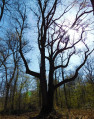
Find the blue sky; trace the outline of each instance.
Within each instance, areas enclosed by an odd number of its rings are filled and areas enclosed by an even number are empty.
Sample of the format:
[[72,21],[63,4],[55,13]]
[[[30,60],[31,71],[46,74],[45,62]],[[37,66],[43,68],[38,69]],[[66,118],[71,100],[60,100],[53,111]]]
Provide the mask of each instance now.
[[[31,61],[31,63],[29,65],[30,69],[32,69],[34,71],[39,71],[39,66],[38,62],[39,64],[39,59],[40,59],[39,57],[40,53],[37,46],[37,37],[36,24],[36,20],[34,15],[30,12],[28,15],[28,21],[30,24],[30,29],[28,29],[25,37],[30,40],[31,45],[33,48],[31,52],[26,55],[26,57],[30,59]],[[57,22],[61,24],[63,21],[65,18],[65,20],[68,19],[68,21],[74,20],[75,17],[74,16],[76,12],[77,9],[78,11],[77,5],[75,5],[73,9],[66,14],[63,18],[63,19],[62,19]],[[79,59],[79,56],[75,56],[71,59],[71,63],[69,64],[69,68],[72,69],[73,69],[74,66],[76,66],[76,64],[80,63],[81,59]],[[3,26],[6,30],[10,28],[10,26],[9,22],[7,23],[8,20],[6,16],[5,18],[2,19],[1,26]],[[62,14],[62,9],[65,8],[60,5],[58,8],[57,13],[56,11],[55,17],[59,16],[59,14]],[[90,38],[88,39],[90,44],[91,46],[90,40],[94,38],[94,36],[90,34],[87,34],[87,38]],[[3,35],[4,29],[3,32],[1,28],[0,30],[1,34],[2,34],[1,36]],[[81,49],[81,44],[79,44],[79,45]],[[78,0],[81,2],[82,2],[82,0]],[[69,2],[67,1],[69,4],[70,0],[69,0]]]
[[[39,71],[39,64],[38,66],[39,60],[38,62],[40,53],[37,46],[37,35],[36,28],[36,24],[35,15],[34,17],[32,13],[30,13],[29,19],[28,19],[31,25],[31,29],[28,33],[28,40],[29,38],[32,45],[33,43],[33,49],[30,54],[29,52],[27,56],[27,57],[31,58],[31,62],[29,66],[31,66],[29,67],[35,71]],[[63,18],[64,19],[59,20],[58,23],[62,23],[65,18],[66,20],[67,18],[68,22],[75,19],[76,11],[78,10],[77,6],[79,5],[75,5],[73,9],[68,12]],[[73,56],[69,65],[68,69],[70,70],[73,69],[71,70],[75,69],[72,67],[76,67],[79,63],[80,65],[81,59],[82,61],[81,57],[77,56]],[[87,36],[88,41],[87,39],[88,42],[89,40],[88,44],[90,43],[91,46],[92,44],[92,40],[94,37],[94,36],[88,33]],[[59,14],[62,14],[62,8],[61,4],[59,9],[58,7],[57,13],[56,11],[55,17],[59,16]],[[81,49],[83,49],[83,46],[81,42],[77,47]],[[90,17],[94,16],[93,15],[92,12]],[[70,34],[71,36],[74,34]],[[81,0],[79,1],[82,2]],[[80,32],[79,33],[80,35]],[[90,41],[91,39],[91,42]]]

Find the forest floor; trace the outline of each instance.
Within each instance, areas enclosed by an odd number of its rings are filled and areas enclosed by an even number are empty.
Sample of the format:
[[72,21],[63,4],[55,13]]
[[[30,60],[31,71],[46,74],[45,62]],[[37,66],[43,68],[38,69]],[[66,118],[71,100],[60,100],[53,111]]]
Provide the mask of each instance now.
[[[58,118],[58,115],[54,115],[56,116],[52,118],[55,119],[94,119],[94,110],[89,110],[91,109],[87,110],[80,110],[82,109],[79,110],[75,109],[74,111],[73,109],[69,111],[65,110],[64,111],[62,110],[57,110],[58,114],[62,115],[60,116],[62,117]],[[30,112],[26,113],[18,115],[0,115],[0,119],[29,119],[30,117],[34,117],[38,115],[38,112]],[[51,116],[50,118],[46,118],[48,119],[52,119]]]

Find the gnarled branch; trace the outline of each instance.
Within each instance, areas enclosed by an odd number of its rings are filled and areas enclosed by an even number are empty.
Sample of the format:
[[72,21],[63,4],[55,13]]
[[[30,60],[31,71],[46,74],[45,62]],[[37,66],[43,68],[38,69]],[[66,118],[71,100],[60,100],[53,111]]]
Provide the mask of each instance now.
[[25,65],[26,71],[26,73],[36,77],[39,78],[40,78],[40,74],[30,70],[28,66],[27,62],[23,54],[21,46],[21,36],[20,38],[20,50],[19,50],[21,57],[22,58]]

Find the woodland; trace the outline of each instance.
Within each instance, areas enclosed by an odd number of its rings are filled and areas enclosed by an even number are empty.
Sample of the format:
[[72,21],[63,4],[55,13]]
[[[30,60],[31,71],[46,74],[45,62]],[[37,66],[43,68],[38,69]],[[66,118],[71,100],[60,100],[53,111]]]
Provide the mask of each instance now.
[[37,119],[94,119],[94,1],[92,0],[36,0],[0,0],[0,119]]

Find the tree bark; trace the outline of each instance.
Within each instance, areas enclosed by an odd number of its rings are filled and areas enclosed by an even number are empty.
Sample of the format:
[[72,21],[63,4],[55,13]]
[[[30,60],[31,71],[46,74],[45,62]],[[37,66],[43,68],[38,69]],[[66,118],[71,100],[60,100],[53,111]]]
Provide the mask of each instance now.
[[49,88],[47,95],[48,93],[47,98],[48,96],[48,103],[47,101],[48,105],[48,113],[49,113],[54,110],[54,88],[53,86],[50,90]]
[[11,109],[13,112],[14,108],[14,100],[16,88],[18,77],[18,73],[17,71],[17,76],[15,81],[14,84],[13,90],[12,99]]
[[42,40],[43,45],[42,43],[41,54],[41,61],[40,74],[40,85],[42,97],[42,106],[41,113],[45,113],[47,105],[47,85],[45,73],[45,50],[43,41]]
[[48,90],[47,94],[46,105],[43,105],[43,106],[41,110],[40,115],[42,115],[44,117],[48,115],[52,112],[53,112],[54,108],[54,88],[50,89],[52,90]]
[[[51,61],[50,66],[49,72],[50,70],[49,76],[49,80],[48,91],[47,88],[46,78],[43,79],[43,80],[41,79],[39,80],[43,82],[40,82],[41,86],[42,96],[42,108],[40,114],[45,115],[49,115],[54,109],[54,105],[53,107],[54,103],[53,105],[54,101],[54,91],[53,78],[53,74],[54,70],[53,69],[53,65]],[[43,75],[46,73],[44,71],[46,70],[43,70],[44,66],[41,70],[41,71],[45,73],[42,73],[42,79],[43,77]],[[44,60],[46,59],[41,59]],[[42,62],[43,64],[43,61]]]

